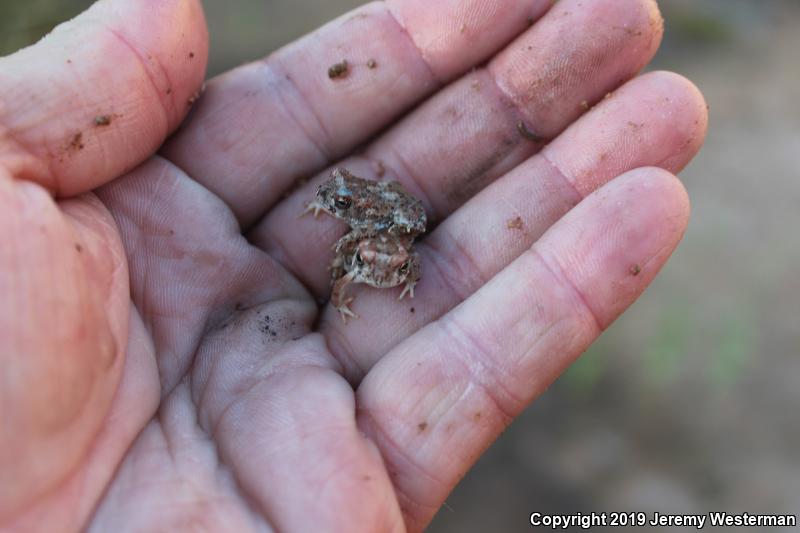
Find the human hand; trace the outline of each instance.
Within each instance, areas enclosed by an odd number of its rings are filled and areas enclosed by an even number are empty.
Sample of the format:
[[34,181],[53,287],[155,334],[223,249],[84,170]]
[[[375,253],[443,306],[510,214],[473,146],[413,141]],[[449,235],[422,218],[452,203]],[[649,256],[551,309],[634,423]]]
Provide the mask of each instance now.
[[[231,530],[417,531],[426,526],[455,484],[514,417],[551,383],[648,285],[674,249],[686,226],[689,200],[674,174],[689,162],[703,142],[707,120],[704,99],[690,83],[673,73],[651,73],[631,80],[657,50],[662,20],[651,0],[563,0],[549,10],[549,0],[439,2],[398,0],[369,4],[274,54],[214,79],[179,133],[160,146],[187,113],[203,78],[208,40],[200,5],[191,0],[104,0],[36,45],[0,61],[0,261],[2,365],[0,460],[0,528],[15,531]],[[435,228],[417,244],[424,272],[414,300],[395,301],[397,291],[353,288],[360,317],[343,326],[327,300],[330,246],[345,228],[333,219],[296,218],[334,163],[370,178],[396,179],[423,201]],[[350,66],[345,77],[330,79],[327,68],[345,58]]]

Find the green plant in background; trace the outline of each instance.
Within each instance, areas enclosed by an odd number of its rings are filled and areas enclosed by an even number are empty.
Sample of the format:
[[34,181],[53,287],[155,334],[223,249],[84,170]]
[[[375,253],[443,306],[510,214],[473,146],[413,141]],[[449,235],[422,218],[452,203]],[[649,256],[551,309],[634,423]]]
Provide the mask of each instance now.
[[85,9],[91,4],[91,0],[0,0],[0,56],[4,56],[33,43],[50,31],[58,24],[73,17]]
[[[715,315],[697,310],[691,311],[688,305],[671,304],[665,309],[643,355],[645,379],[652,386],[669,386],[682,379],[681,374],[687,371],[699,373],[703,382],[719,391],[727,389],[737,383],[748,360],[754,352],[755,338],[754,321],[743,312],[731,311],[719,315]],[[732,306],[733,309],[743,309],[743,306]]]
[[717,349],[711,352],[707,365],[707,376],[713,386],[719,390],[724,390],[737,383],[741,377],[749,359],[755,354],[756,338],[756,332],[753,325],[755,321],[750,317],[745,317],[744,313],[738,314],[731,312],[720,317],[715,336]]
[[719,17],[708,14],[699,9],[692,6],[680,6],[667,3],[663,8],[666,27],[667,31],[674,32],[673,37],[678,40],[690,43],[709,45],[720,44],[728,41],[733,35],[733,28],[724,20]]
[[611,356],[614,350],[614,344],[609,335],[604,334],[567,370],[561,379],[569,394],[576,396],[588,396],[593,391],[606,374]]
[[643,366],[646,382],[651,385],[658,386],[664,386],[674,382],[679,376],[680,372],[684,365],[690,346],[690,338],[694,333],[692,325],[697,323],[692,318],[687,310],[688,302],[666,304],[657,322],[652,336],[647,342],[643,354]]

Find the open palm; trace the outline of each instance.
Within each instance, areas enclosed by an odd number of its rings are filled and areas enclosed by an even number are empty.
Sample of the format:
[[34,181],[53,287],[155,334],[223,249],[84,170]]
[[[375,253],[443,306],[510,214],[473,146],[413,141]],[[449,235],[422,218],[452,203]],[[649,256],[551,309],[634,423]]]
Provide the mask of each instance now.
[[[368,4],[263,60],[239,68],[212,81],[197,102],[207,55],[207,35],[199,2],[186,0],[103,0],[38,44],[0,61],[0,364],[0,529],[12,531],[226,531],[416,531],[425,527],[456,483],[498,434],[642,292],[676,246],[686,226],[689,201],[674,175],[695,155],[705,136],[706,107],[699,93],[687,80],[670,73],[637,74],[657,50],[663,26],[652,0],[588,0],[464,1],[390,0]],[[347,228],[331,218],[297,217],[334,164],[366,178],[397,180],[423,201],[433,230],[418,242],[423,274],[414,300],[395,301],[399,290],[351,289],[360,318],[343,325],[327,301],[330,246]],[[330,77],[327,68],[346,59],[344,75]]]

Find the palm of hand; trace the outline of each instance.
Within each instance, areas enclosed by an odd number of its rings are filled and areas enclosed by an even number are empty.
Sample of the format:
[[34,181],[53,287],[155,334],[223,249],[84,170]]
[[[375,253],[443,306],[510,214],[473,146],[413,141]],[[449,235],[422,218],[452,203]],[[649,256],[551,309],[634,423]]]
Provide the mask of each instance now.
[[[631,170],[653,164],[675,172],[693,157],[705,133],[705,110],[698,92],[678,76],[656,73],[632,81],[547,146],[531,138],[528,123],[552,138],[583,113],[583,101],[596,101],[647,63],[661,35],[650,1],[594,1],[588,12],[564,22],[574,6],[565,1],[501,53],[502,47],[549,7],[543,0],[498,7],[475,28],[430,26],[425,22],[463,16],[484,2],[465,2],[460,10],[408,0],[367,6],[259,64],[248,65],[212,82],[194,115],[160,153],[132,171],[122,173],[151,154],[186,113],[183,104],[199,85],[206,45],[200,8],[190,3],[162,3],[158,17],[140,7],[101,3],[88,12],[105,19],[118,76],[128,76],[129,96],[120,95],[78,45],[64,45],[68,67],[99,83],[89,103],[63,97],[52,108],[2,114],[6,136],[0,138],[0,215],[11,251],[0,257],[0,283],[8,297],[0,310],[0,337],[11,340],[6,400],[0,406],[7,423],[0,450],[0,523],[18,529],[128,529],[293,530],[399,530],[424,528],[453,486],[496,435],[643,290],[672,251],[685,227],[687,206],[682,187],[662,169]],[[497,52],[488,66],[448,85],[345,163],[358,174],[373,177],[386,172],[422,197],[439,227],[420,244],[424,273],[414,301],[398,304],[388,291],[360,291],[356,305],[362,318],[343,328],[326,301],[328,248],[342,229],[333,221],[296,220],[326,168],[433,91]],[[0,63],[0,73],[40,91],[29,71],[43,58],[53,64],[53,46],[80,40],[67,31]],[[317,75],[333,62],[328,51],[341,42],[350,50],[371,49],[378,67],[356,66],[343,81]],[[130,110],[77,136],[67,120],[101,112],[109,102]],[[544,49],[555,34],[586,26],[571,50]],[[602,20],[624,17],[629,31],[608,34]],[[582,50],[600,34],[604,54],[589,58]],[[150,21],[147,33],[120,26],[122,20]],[[317,173],[316,180],[285,196],[298,177]],[[66,118],[41,126],[41,113],[50,114],[67,108]],[[57,203],[36,182],[58,192]],[[466,30],[477,40],[464,47]]]

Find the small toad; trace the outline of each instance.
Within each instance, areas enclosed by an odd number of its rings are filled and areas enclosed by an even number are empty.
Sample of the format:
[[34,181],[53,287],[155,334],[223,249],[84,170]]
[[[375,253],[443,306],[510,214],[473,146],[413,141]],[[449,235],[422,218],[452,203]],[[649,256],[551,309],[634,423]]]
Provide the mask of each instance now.
[[382,234],[363,239],[345,252],[340,267],[347,273],[333,282],[331,301],[338,311],[346,324],[347,317],[359,317],[348,307],[354,297],[345,298],[345,288],[352,283],[364,283],[377,288],[390,288],[405,284],[398,298],[400,301],[407,293],[412,299],[414,295],[414,288],[421,276],[419,255],[411,251],[411,239],[398,237],[388,234]]
[[333,286],[332,301],[345,321],[347,316],[355,316],[348,306],[352,299],[345,299],[343,295],[344,288],[351,283],[364,283],[381,288],[394,287],[406,282],[401,298],[408,292],[412,298],[414,285],[420,278],[419,258],[411,249],[414,238],[425,232],[427,221],[424,209],[419,200],[405,191],[397,181],[377,182],[359,178],[343,168],[335,168],[332,173],[332,178],[318,187],[315,198],[307,207],[304,213],[312,212],[315,217],[322,211],[347,223],[351,229],[333,245],[334,257],[330,268]]
[[424,209],[420,201],[405,191],[397,181],[379,182],[359,178],[343,168],[337,168],[332,171],[332,178],[318,188],[315,199],[307,206],[306,213],[312,211],[315,217],[322,211],[346,222],[359,237],[370,236],[385,232],[397,235],[417,236],[425,231],[427,221]]

